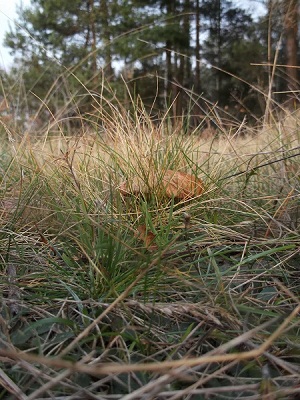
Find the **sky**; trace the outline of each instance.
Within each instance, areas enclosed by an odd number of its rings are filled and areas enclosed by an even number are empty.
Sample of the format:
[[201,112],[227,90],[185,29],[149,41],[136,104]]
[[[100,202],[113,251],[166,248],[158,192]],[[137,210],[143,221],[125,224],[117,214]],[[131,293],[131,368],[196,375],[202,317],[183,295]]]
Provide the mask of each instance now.
[[[6,70],[7,70],[12,63],[13,58],[9,53],[9,49],[4,47],[3,44],[5,34],[9,29],[9,22],[12,26],[14,21],[17,17],[16,12],[16,7],[20,5],[25,7],[30,5],[31,0],[0,0],[0,66]],[[255,13],[263,13],[263,7],[260,0],[239,0],[235,3],[241,7],[249,9]]]
[[13,24],[13,20],[17,17],[16,12],[16,7],[19,5],[27,6],[30,5],[30,0],[0,0],[0,66],[6,69],[10,66],[12,62],[12,58],[9,54],[9,49],[4,47],[3,44],[5,34],[9,29],[9,23]]

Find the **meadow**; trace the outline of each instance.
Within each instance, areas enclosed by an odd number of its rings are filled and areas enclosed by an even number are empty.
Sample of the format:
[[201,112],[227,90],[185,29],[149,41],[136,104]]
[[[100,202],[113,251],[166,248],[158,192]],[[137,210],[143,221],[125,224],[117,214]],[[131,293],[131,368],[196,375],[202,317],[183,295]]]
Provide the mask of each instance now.
[[[239,125],[227,125],[214,112],[206,117],[214,120],[215,131],[207,133],[201,121],[188,132],[183,118],[173,122],[170,109],[160,120],[150,116],[138,101],[130,113],[119,105],[96,109],[98,123],[90,123],[82,117],[79,128],[67,132],[63,120],[54,119],[34,133],[19,132],[15,126],[2,121],[0,233],[1,275],[0,354],[1,360],[0,399],[124,399],[294,399],[300,394],[299,300],[300,191],[300,117],[297,111],[270,112],[270,118],[251,128],[245,121]],[[163,192],[159,184],[168,170],[190,174],[203,182],[203,193],[180,199]],[[132,190],[133,182],[140,190]],[[156,185],[150,180],[156,176]]]

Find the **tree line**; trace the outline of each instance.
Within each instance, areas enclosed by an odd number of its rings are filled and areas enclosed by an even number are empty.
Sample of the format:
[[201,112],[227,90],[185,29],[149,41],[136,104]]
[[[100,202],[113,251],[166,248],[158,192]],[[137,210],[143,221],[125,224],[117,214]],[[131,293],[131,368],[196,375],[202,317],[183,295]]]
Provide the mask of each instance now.
[[6,34],[5,45],[9,47],[15,58],[14,66],[4,75],[4,85],[22,78],[24,92],[35,94],[27,97],[22,109],[37,110],[45,100],[49,112],[55,115],[65,107],[75,113],[90,113],[93,107],[92,96],[114,97],[130,108],[132,98],[140,99],[153,114],[170,107],[174,116],[190,113],[201,116],[201,112],[216,105],[238,119],[246,114],[254,119],[263,114],[270,85],[276,103],[296,101],[298,87],[298,0],[265,0],[265,14],[258,16],[228,0],[71,0],[32,0],[29,8],[19,8],[17,24]]

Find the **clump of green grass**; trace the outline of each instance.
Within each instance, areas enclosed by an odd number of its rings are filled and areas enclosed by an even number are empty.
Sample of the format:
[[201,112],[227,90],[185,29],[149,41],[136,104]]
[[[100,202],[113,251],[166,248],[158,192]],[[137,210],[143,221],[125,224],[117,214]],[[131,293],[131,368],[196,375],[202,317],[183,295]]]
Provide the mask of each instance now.
[[[170,133],[170,120],[167,114],[158,122],[146,113],[141,104],[135,104],[131,115],[120,107],[111,106],[112,114],[99,108],[100,129],[86,128],[86,122],[82,116],[82,130],[67,138],[62,127],[56,136],[48,130],[39,134],[39,139],[7,144],[10,151],[1,166],[1,209],[2,227],[0,233],[1,263],[1,355],[3,362],[0,398],[97,398],[110,399],[159,398],[166,399],[220,397],[260,399],[263,395],[287,397],[299,391],[299,347],[297,339],[299,328],[299,285],[297,274],[299,259],[299,138],[295,129],[284,130],[284,124],[275,124],[271,129],[240,137],[229,131],[209,140],[203,140],[197,130],[188,135],[179,122]],[[149,171],[160,174],[168,168],[194,174],[203,180],[205,188],[203,195],[186,201],[162,196],[152,188],[151,194],[123,197],[119,190],[121,183],[137,178],[149,189]]]

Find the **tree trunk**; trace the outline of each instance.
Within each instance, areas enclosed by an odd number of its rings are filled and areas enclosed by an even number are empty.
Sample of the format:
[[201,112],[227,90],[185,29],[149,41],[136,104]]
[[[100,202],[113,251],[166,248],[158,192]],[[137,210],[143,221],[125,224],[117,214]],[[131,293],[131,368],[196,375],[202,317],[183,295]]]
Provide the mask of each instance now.
[[286,11],[285,20],[285,27],[286,49],[286,61],[287,69],[286,67],[287,81],[287,89],[290,91],[294,91],[299,89],[298,78],[297,60],[298,42],[298,0],[285,0],[285,13]]
[[191,74],[191,50],[190,46],[191,28],[190,24],[191,22],[191,4],[190,0],[185,0],[184,5],[184,11],[183,22],[184,34],[186,38],[186,44],[184,49],[183,50],[185,56],[184,59],[184,77],[183,84],[186,85],[190,86]]
[[[217,67],[220,68],[221,66],[222,53],[221,44],[221,18],[222,20],[221,11],[221,0],[218,0],[218,12],[216,24],[217,24]],[[217,76],[216,87],[218,102],[220,99],[220,92],[222,84],[222,79],[221,74],[222,74],[220,70],[217,71]]]
[[108,7],[107,0],[101,0],[100,4],[101,12],[102,35],[103,39],[104,54],[106,77],[107,79],[111,78],[114,74],[112,66],[111,40],[111,36],[109,26],[109,11]]
[[[174,54],[175,47],[173,39],[169,37],[166,41],[166,70],[167,82],[166,86],[167,96],[167,102],[173,102],[177,95],[177,87],[174,83],[174,79],[177,75],[177,56],[176,51]],[[168,17],[174,16],[175,10],[175,6],[174,2],[166,2],[166,13]],[[174,113],[176,116],[176,104],[173,104]]]
[[196,0],[196,6],[195,15],[196,21],[195,19],[196,30],[196,34],[195,55],[196,59],[195,76],[195,88],[196,94],[200,92],[201,85],[201,81],[200,72],[201,74],[200,65],[200,59],[201,55],[200,54],[200,0]]
[[165,86],[166,90],[166,97],[167,103],[169,98],[172,88],[173,75],[172,60],[172,50],[171,52],[172,45],[170,40],[167,40],[166,43],[166,82]]
[[97,54],[96,35],[95,17],[95,13],[94,0],[89,0],[89,8],[90,22],[91,40],[91,44],[92,56],[91,54],[92,60],[92,68],[93,74],[97,82],[96,76],[97,74]]

